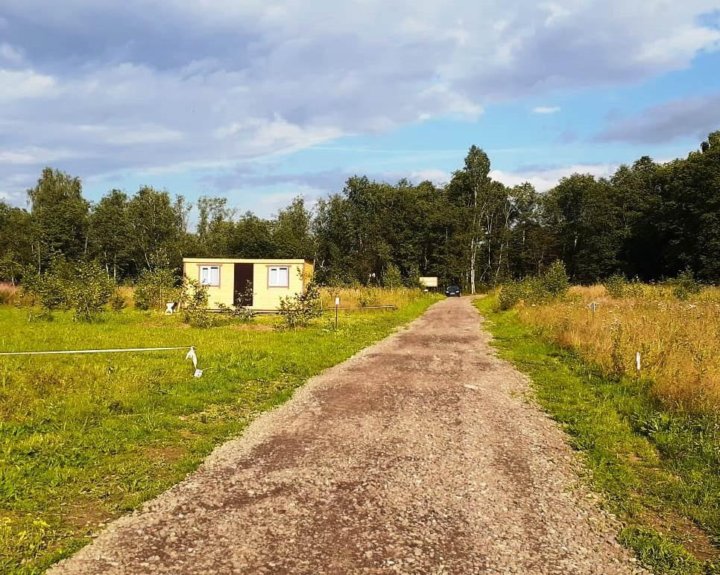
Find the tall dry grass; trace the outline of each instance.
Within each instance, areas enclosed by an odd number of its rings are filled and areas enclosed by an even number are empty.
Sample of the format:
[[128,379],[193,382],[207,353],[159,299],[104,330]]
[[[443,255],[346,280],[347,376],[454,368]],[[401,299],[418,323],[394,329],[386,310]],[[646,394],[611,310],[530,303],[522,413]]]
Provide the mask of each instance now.
[[[391,289],[368,287],[348,288],[322,287],[320,292],[323,309],[334,307],[335,296],[339,296],[341,300],[341,308],[346,309],[359,309],[377,306],[393,306],[400,308],[427,295],[418,289],[402,288]],[[12,304],[20,302],[23,295],[20,289],[10,284],[0,282],[0,304]],[[117,295],[123,299],[128,308],[134,307],[135,300],[134,295],[135,289],[131,286],[122,285],[117,287]]]
[[16,303],[16,302],[20,296],[18,288],[10,283],[0,282],[0,305],[10,305]]
[[134,286],[122,285],[117,287],[116,291],[117,295],[123,299],[127,307],[134,307],[135,303],[135,297],[134,299],[135,290]]
[[[583,359],[597,365],[607,374],[636,377],[651,382],[653,394],[668,407],[703,412],[720,410],[720,288],[706,288],[686,302],[677,300],[669,287],[634,284],[622,299],[610,298],[603,286],[573,287],[567,300],[536,306],[522,306],[518,312],[521,318],[561,345],[577,352]],[[636,370],[636,355],[640,352],[641,370]],[[593,301],[596,305],[593,313],[590,305]]]
[[323,309],[332,308],[336,297],[340,297],[340,306],[344,309],[358,309],[377,306],[395,306],[400,308],[426,295],[420,289],[398,288],[393,289],[366,287],[357,288],[341,287],[322,287],[321,292],[321,300]]

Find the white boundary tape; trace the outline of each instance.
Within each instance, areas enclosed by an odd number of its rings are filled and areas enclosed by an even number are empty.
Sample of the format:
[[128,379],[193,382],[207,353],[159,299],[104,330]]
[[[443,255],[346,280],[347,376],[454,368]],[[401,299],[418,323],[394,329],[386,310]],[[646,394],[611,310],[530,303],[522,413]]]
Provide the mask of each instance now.
[[[167,351],[172,350],[186,350],[189,346],[179,346],[175,347],[137,348],[94,349],[84,350],[64,350],[42,351],[6,352],[0,352],[0,357],[17,356],[61,355],[82,354],[122,353],[127,352]],[[185,358],[192,361],[194,369],[194,377],[202,377],[203,370],[197,368],[198,360],[194,346],[190,346]]]
[[[16,356],[39,355],[81,354],[106,353],[136,352],[151,351],[179,350],[184,349],[188,349],[188,346],[183,346],[179,347],[168,347],[146,348],[130,348],[108,349],[74,350],[44,351],[7,352],[0,352],[0,356]],[[189,348],[194,350],[193,345]]]

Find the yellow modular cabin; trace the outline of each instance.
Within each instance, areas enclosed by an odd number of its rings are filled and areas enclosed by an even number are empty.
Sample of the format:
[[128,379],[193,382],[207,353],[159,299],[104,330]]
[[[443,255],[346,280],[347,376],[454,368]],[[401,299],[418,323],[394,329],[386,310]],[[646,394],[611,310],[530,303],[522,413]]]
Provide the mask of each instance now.
[[220,303],[227,306],[239,304],[256,310],[274,310],[278,308],[281,297],[302,293],[313,274],[313,263],[300,259],[237,259],[215,258],[183,258],[183,271],[185,276],[198,281],[208,287],[208,307],[217,309]]

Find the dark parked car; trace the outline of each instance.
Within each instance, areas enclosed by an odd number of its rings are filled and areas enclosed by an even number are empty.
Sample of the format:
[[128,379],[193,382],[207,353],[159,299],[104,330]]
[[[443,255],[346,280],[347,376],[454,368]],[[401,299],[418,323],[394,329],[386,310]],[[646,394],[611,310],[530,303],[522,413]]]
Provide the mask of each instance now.
[[451,285],[446,287],[445,294],[448,297],[460,297],[461,295],[461,291],[459,286],[455,285]]

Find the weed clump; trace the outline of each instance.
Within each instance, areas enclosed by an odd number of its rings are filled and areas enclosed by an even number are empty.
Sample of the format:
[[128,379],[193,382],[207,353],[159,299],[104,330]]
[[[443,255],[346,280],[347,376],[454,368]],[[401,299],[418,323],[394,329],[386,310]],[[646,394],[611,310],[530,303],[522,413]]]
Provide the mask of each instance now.
[[378,297],[377,290],[372,288],[368,288],[363,290],[358,297],[358,305],[362,308],[373,306],[378,304]]
[[[674,574],[696,574],[707,573],[700,562],[680,545],[663,536],[653,529],[633,526],[623,529],[618,538],[621,543],[634,550],[641,562],[659,572]],[[714,569],[708,573],[716,573]]]

